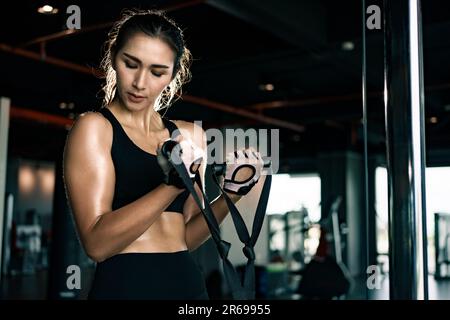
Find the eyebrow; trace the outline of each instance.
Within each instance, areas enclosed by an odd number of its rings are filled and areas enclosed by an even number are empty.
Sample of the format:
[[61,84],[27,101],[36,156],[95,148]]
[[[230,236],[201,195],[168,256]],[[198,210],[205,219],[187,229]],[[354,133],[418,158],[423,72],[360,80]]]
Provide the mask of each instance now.
[[[143,62],[136,57],[127,53],[123,52],[123,55],[136,62],[140,64]],[[160,64],[151,64],[150,67],[160,68],[164,68],[169,69],[169,66]]]

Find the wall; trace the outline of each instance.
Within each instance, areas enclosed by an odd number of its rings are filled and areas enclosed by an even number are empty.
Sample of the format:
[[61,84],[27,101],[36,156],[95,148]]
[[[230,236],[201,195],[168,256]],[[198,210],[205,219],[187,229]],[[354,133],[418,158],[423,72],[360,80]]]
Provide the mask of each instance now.
[[342,253],[344,263],[350,271],[351,275],[356,276],[364,273],[365,249],[366,238],[365,233],[364,184],[364,167],[363,158],[360,154],[353,152],[337,152],[322,154],[319,157],[319,170],[322,186],[322,218],[329,216],[332,201],[338,196],[342,196],[342,201],[339,211],[339,219],[341,223],[345,223],[347,227],[347,233],[342,235],[343,244]]
[[33,160],[20,158],[10,158],[8,162],[6,192],[14,194],[14,221],[18,224],[22,224],[26,223],[26,211],[34,208],[40,216],[45,228],[50,227],[51,216],[52,212],[55,176],[54,169],[54,163],[50,162]]

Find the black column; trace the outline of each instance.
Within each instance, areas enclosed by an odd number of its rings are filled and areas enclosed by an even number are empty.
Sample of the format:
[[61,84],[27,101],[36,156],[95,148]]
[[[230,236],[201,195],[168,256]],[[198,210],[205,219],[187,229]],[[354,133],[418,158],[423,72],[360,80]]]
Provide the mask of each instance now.
[[421,21],[420,0],[385,0],[385,94],[387,145],[387,156],[389,187],[389,235],[390,257],[390,299],[427,299],[426,258],[426,240],[425,171],[424,116]]

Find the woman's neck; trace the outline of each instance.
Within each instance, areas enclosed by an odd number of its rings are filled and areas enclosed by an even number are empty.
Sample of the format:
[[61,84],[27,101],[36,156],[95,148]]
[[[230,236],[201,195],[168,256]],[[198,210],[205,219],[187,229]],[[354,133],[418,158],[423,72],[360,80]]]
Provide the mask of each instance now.
[[127,126],[131,126],[145,133],[145,134],[149,134],[163,130],[165,127],[160,114],[158,112],[154,111],[152,107],[148,107],[141,110],[131,110],[127,108],[121,103],[120,103],[119,99],[115,98],[108,107],[114,111]]

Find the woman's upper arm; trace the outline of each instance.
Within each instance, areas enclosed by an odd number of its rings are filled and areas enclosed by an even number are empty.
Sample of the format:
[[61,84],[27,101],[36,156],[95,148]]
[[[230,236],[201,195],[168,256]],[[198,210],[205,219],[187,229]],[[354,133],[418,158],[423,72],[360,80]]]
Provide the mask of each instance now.
[[110,123],[99,113],[90,112],[80,115],[68,135],[64,151],[64,179],[67,195],[82,242],[86,241],[90,230],[95,224],[102,214],[111,211],[112,201],[114,194],[115,174],[110,152],[112,141],[112,131]]

